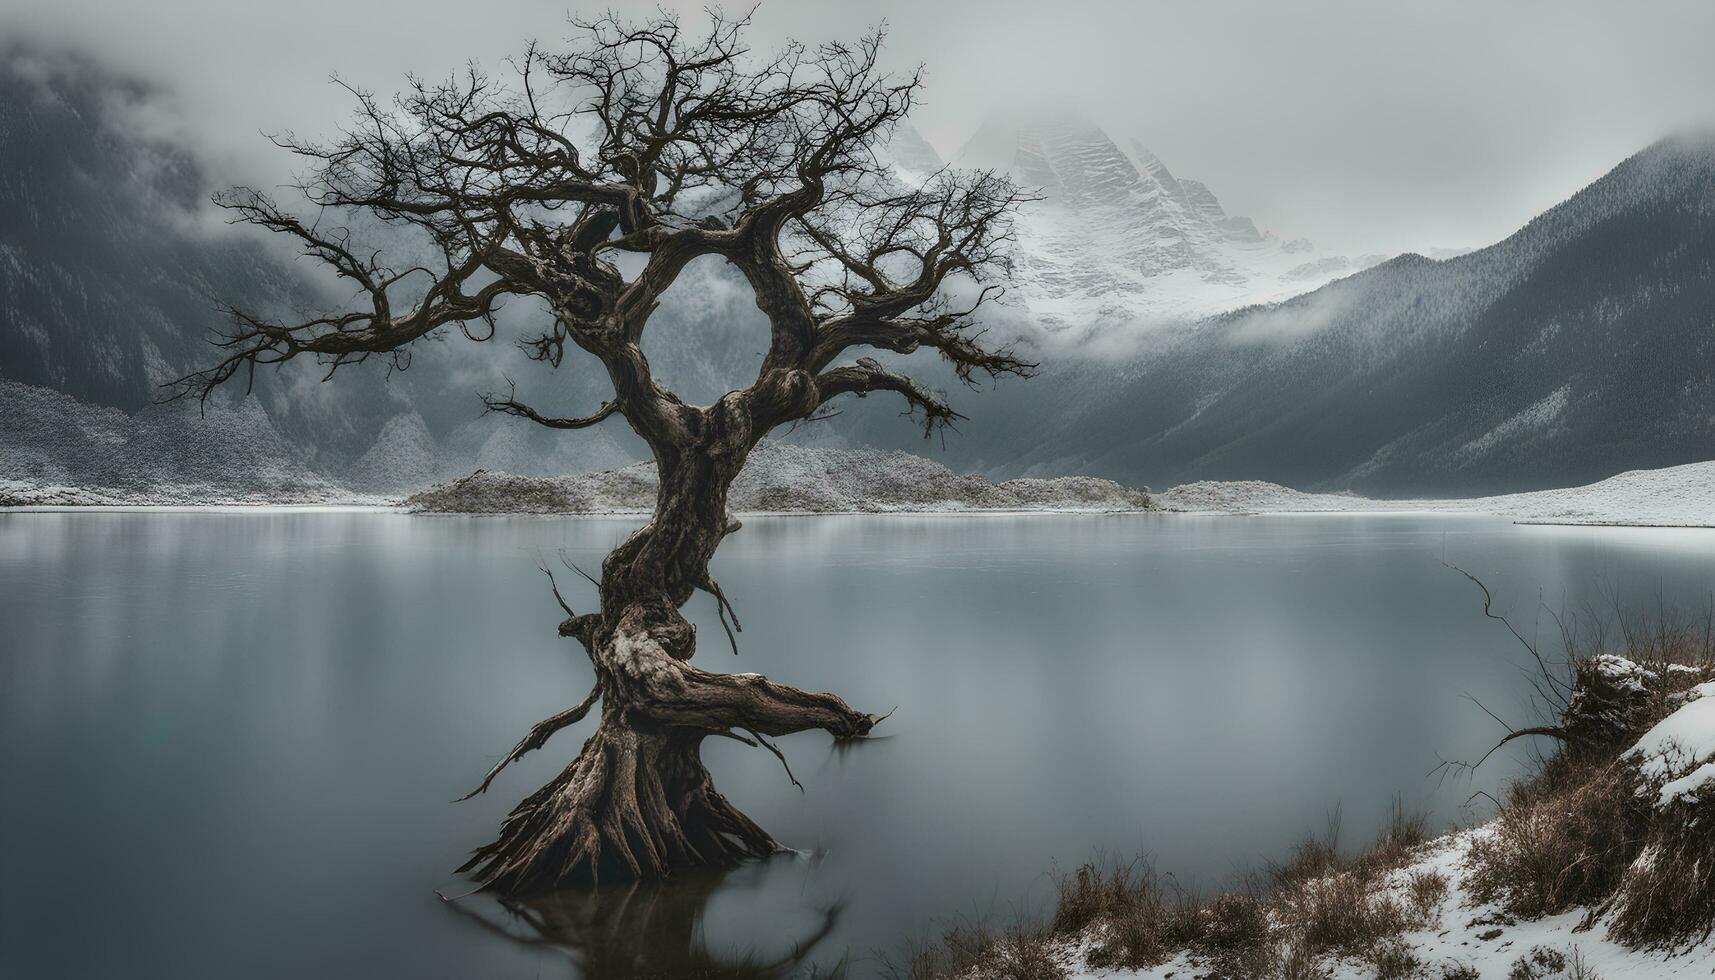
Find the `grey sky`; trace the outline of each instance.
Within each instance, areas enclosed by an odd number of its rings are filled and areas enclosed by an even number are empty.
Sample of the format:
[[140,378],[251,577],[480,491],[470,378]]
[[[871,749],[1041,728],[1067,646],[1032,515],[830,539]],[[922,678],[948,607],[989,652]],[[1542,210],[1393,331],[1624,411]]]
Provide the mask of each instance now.
[[[1119,0],[852,3],[833,0],[772,0],[758,14],[757,39],[846,37],[884,18],[892,27],[891,53],[901,66],[926,62],[931,80],[917,124],[943,151],[955,149],[988,112],[1073,107],[1148,145],[1176,171],[1206,181],[1234,212],[1251,214],[1262,227],[1355,251],[1478,245],[1494,241],[1660,135],[1715,121],[1715,2],[1566,3],[1126,2]],[[493,64],[528,38],[563,35],[564,0],[302,0],[255,3],[226,0],[0,0],[0,38],[19,35],[79,49],[175,90],[183,123],[236,177],[278,165],[255,135],[258,129],[316,132],[343,117],[347,105],[326,79],[332,73],[389,92],[405,69],[438,75],[471,57]],[[653,9],[655,4],[617,3],[618,9]]]

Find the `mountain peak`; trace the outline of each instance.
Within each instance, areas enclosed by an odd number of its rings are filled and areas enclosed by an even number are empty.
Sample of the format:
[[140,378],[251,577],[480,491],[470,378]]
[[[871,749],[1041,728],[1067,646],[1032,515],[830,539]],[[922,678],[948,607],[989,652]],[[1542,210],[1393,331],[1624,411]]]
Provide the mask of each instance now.
[[1133,322],[1191,319],[1238,305],[1280,299],[1352,271],[1344,257],[1304,255],[1312,249],[1304,242],[1283,243],[1260,233],[1249,219],[1229,214],[1206,184],[1177,175],[1138,139],[1116,140],[1104,127],[1072,111],[1052,114],[994,116],[986,119],[953,160],[960,167],[1000,170],[1044,198],[1024,210],[1018,225],[1018,285],[1015,292],[1039,323],[1087,328],[1118,319]]
[[1611,174],[1625,174],[1628,167],[1661,168],[1667,171],[1715,171],[1715,126],[1682,130],[1654,142],[1614,169]]
[[1123,146],[1098,124],[1072,111],[1048,116],[989,117],[956,157],[960,166],[1004,170],[1029,187],[1040,189],[1049,199],[1106,201],[1119,194],[1159,202],[1184,213],[1185,221],[1204,224],[1215,236],[1242,242],[1259,242],[1264,239],[1249,219],[1228,214],[1210,189],[1202,182],[1176,177],[1163,161],[1135,137]]
[[940,155],[915,127],[906,122],[901,122],[894,128],[884,149],[885,154],[900,168],[918,177],[933,173],[944,166],[945,162]]

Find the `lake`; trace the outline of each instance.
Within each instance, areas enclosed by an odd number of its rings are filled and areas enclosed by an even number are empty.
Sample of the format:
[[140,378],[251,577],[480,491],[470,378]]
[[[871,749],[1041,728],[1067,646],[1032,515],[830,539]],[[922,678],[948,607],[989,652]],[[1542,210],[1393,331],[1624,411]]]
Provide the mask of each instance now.
[[[1278,855],[1338,807],[1347,841],[1368,839],[1397,793],[1444,824],[1485,814],[1462,806],[1474,790],[1497,790],[1523,753],[1490,761],[1474,782],[1426,778],[1439,758],[1476,758],[1500,732],[1464,695],[1525,721],[1523,651],[1445,558],[1482,577],[1528,633],[1539,603],[1704,607],[1715,584],[1715,531],[1538,527],[1452,516],[885,516],[748,518],[713,566],[745,625],[735,659],[706,595],[689,604],[705,668],[755,671],[891,715],[870,742],[836,747],[818,732],[779,740],[803,793],[769,753],[713,738],[703,753],[724,795],[800,854],[658,886],[608,886],[509,911],[483,895],[442,902],[470,887],[448,872],[493,833],[505,811],[566,764],[593,721],[562,733],[471,802],[455,803],[534,722],[579,701],[591,685],[586,655],[553,631],[562,616],[536,563],[566,557],[590,570],[637,522],[623,519],[418,517],[382,511],[0,513],[0,975],[24,977],[566,977],[797,966],[874,974],[903,941],[969,918],[1040,914],[1052,901],[1051,875],[1098,855],[1145,855],[1188,887],[1211,887]],[[592,588],[565,571],[560,587],[582,612]]]

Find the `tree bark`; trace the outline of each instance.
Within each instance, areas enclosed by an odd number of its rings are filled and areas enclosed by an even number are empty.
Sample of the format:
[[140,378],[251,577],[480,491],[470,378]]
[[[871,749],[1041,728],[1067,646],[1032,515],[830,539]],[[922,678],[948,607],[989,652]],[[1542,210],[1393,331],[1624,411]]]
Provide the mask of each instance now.
[[472,872],[490,888],[512,896],[550,890],[567,884],[658,877],[682,868],[723,866],[780,851],[782,845],[720,795],[700,757],[701,742],[712,734],[757,744],[763,738],[820,728],[838,738],[863,737],[879,719],[854,710],[835,694],[804,692],[752,673],[716,674],[691,666],[696,632],[678,610],[699,587],[714,592],[707,565],[728,529],[727,491],[752,446],[747,438],[734,443],[705,433],[693,448],[657,447],[660,488],[652,520],[612,552],[603,562],[600,615],[568,619],[561,630],[585,642],[595,669],[602,708],[599,726],[578,755],[557,777],[519,804],[504,821],[496,841],[476,850],[460,871]]

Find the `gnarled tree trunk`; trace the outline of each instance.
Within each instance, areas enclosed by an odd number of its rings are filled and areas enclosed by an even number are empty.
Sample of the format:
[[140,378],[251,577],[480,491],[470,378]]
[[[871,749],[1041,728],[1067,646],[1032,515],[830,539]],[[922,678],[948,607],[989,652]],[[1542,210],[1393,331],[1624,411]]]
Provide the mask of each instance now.
[[548,890],[566,883],[661,876],[679,868],[726,865],[780,850],[782,846],[717,792],[700,757],[701,743],[712,734],[760,743],[764,738],[819,728],[841,739],[866,735],[877,719],[854,710],[835,694],[804,692],[752,673],[716,674],[691,666],[696,632],[678,610],[701,587],[725,601],[707,572],[710,558],[731,525],[725,511],[727,491],[751,446],[706,444],[660,455],[660,491],[653,519],[608,556],[603,565],[600,614],[568,618],[560,632],[584,641],[594,665],[602,708],[599,727],[563,772],[512,810],[495,841],[477,850],[460,871],[472,871],[489,886],[509,894]]

